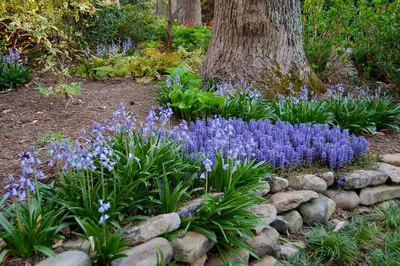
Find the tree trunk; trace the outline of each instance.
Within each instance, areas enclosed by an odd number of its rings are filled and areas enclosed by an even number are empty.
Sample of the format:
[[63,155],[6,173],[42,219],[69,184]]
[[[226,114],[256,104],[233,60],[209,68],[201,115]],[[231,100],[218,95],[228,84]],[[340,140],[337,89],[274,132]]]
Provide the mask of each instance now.
[[273,95],[277,92],[285,92],[292,82],[295,89],[305,85],[314,90],[322,90],[322,85],[309,66],[303,48],[301,19],[300,0],[215,0],[215,4],[212,39],[207,53],[202,71],[206,78],[218,78],[235,82],[245,81],[257,87],[267,95]]
[[191,25],[200,25],[202,24],[201,13],[201,0],[177,0],[177,5],[176,10],[174,16],[178,21],[180,24]]

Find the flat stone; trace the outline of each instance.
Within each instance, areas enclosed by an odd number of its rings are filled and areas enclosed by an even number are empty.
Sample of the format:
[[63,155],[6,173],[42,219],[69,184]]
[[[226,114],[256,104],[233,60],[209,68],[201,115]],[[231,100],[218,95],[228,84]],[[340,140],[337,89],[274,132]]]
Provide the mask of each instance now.
[[347,222],[345,221],[338,221],[336,224],[334,229],[332,230],[335,232],[339,232],[343,230],[347,224]]
[[35,265],[37,266],[91,266],[92,264],[91,258],[85,252],[81,251],[67,251],[56,255],[56,258],[48,258]]
[[258,223],[259,225],[254,230],[256,234],[259,234],[264,228],[275,220],[277,213],[275,206],[271,204],[259,204],[251,208],[252,213],[260,217],[259,221],[258,219]]
[[289,185],[289,181],[287,179],[280,177],[272,177],[270,185],[271,185],[271,189],[270,191],[271,193],[275,193],[280,191],[288,187]]
[[335,174],[333,172],[329,171],[330,172],[326,172],[321,175],[321,177],[326,183],[328,187],[334,184],[335,180]]
[[400,186],[399,186],[380,185],[382,186],[370,187],[362,189],[359,196],[360,196],[360,203],[363,205],[372,205],[379,202],[391,199],[400,198]]
[[331,199],[336,203],[336,208],[340,208],[344,210],[350,210],[354,209],[359,206],[360,202],[360,199],[356,192],[351,190],[339,190],[329,189],[325,191],[322,194]]
[[86,252],[90,249],[90,243],[88,240],[82,239],[76,239],[74,240],[69,240],[62,245],[63,248],[67,250],[80,250]]
[[290,233],[297,233],[303,225],[303,220],[301,216],[298,211],[294,210],[280,214],[286,222],[288,226],[288,229]]
[[294,189],[297,190],[309,190],[317,192],[321,192],[326,190],[327,188],[327,183],[321,178],[311,174],[305,174],[307,175],[289,177],[288,179],[289,183],[289,187]]
[[254,251],[255,254],[259,257],[272,254],[277,243],[279,239],[279,233],[273,228],[266,228],[258,235],[253,237],[253,240],[247,239],[246,242]]
[[275,266],[280,264],[274,257],[267,255],[266,255],[262,257],[261,256],[260,261],[257,261],[251,264],[253,266]]
[[282,245],[278,245],[275,250],[275,253],[278,258],[288,259],[292,258],[301,250],[305,248],[306,248],[306,246],[303,242],[299,241],[295,242],[292,242],[292,244],[286,243]]
[[388,175],[389,180],[391,183],[400,184],[400,167],[397,167],[389,164],[383,163],[378,163],[378,168],[377,170],[387,175]]
[[300,213],[302,217],[304,222],[308,224],[315,223],[313,222],[323,223],[327,221],[333,213],[335,209],[335,202],[332,200],[322,195],[319,198],[311,200],[310,202],[304,203],[299,206],[299,213]]
[[385,163],[390,164],[394,166],[400,167],[400,153],[396,153],[394,154],[388,154],[382,155],[382,161]]
[[[250,255],[248,251],[244,249],[240,248],[238,249],[237,250],[238,254],[237,254],[233,252],[229,251],[225,255],[229,258],[231,263],[236,263],[242,265],[248,265]],[[217,256],[212,258],[207,262],[206,266],[215,266],[226,265],[223,260],[220,256]]]
[[129,240],[129,245],[134,245],[151,239],[159,236],[165,233],[174,231],[180,227],[181,220],[177,213],[167,213],[169,214],[164,214],[156,216],[144,221],[140,222],[139,224],[133,225],[126,230],[122,238]]
[[[177,212],[180,218],[182,219],[195,216],[196,212],[202,205],[204,199],[202,198],[198,198],[193,200],[192,200],[185,204],[185,206],[181,207]],[[212,193],[208,195],[210,195],[216,198],[218,198],[224,195],[224,193]]]
[[194,231],[187,231],[185,235],[181,239],[180,237],[176,237],[171,241],[171,245],[173,249],[173,258],[189,264],[194,262],[205,254],[213,247],[215,243],[211,240],[202,234]]
[[273,194],[270,198],[270,203],[274,205],[276,208],[278,214],[287,211],[294,209],[295,209],[302,203],[310,201],[311,199],[315,199],[319,197],[319,196],[316,192],[308,190],[303,190],[301,191],[297,191],[279,192],[275,194]]
[[208,257],[207,258],[207,254],[204,254],[204,255],[197,259],[194,263],[190,264],[190,266],[204,266]]
[[385,183],[388,177],[387,175],[379,171],[371,170],[357,170],[352,173],[343,176],[344,180],[344,184],[341,186],[345,189],[354,189],[363,188],[369,186],[373,186]]
[[121,253],[128,255],[128,257],[121,258],[116,260],[111,263],[111,266],[142,266],[157,265],[157,258],[159,261],[161,256],[160,251],[161,251],[165,261],[161,261],[163,266],[168,265],[172,257],[173,253],[172,247],[167,239],[161,238],[154,238],[147,242],[136,246]]

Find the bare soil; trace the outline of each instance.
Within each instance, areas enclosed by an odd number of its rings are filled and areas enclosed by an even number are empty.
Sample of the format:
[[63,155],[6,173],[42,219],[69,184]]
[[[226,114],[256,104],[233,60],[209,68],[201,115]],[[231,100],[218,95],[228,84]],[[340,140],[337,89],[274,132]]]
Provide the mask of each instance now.
[[[125,104],[127,111],[134,111],[139,122],[143,121],[151,106],[155,104],[153,100],[155,84],[139,85],[130,79],[115,79],[96,81],[77,79],[83,83],[83,90],[69,104],[66,109],[66,101],[61,95],[46,97],[40,95],[33,85],[8,92],[0,95],[0,186],[12,174],[18,175],[19,168],[17,154],[28,149],[32,146],[38,147],[42,155],[47,154],[45,138],[57,133],[64,137],[77,137],[83,128],[90,128],[94,122],[111,118],[112,112],[118,109],[120,103]],[[39,75],[36,79],[46,86],[56,85],[55,77]],[[46,155],[43,159],[45,164]]]

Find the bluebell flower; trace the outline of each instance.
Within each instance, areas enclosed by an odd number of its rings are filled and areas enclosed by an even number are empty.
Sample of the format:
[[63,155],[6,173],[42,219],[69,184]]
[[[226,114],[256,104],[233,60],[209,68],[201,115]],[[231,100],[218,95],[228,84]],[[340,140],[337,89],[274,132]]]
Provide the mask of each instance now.
[[111,217],[110,216],[106,214],[105,214],[101,216],[99,220],[99,224],[101,225],[102,224],[107,220]]
[[103,199],[100,199],[98,202],[100,207],[99,207],[98,211],[99,213],[103,213],[110,209],[110,207],[111,207],[109,202],[105,203],[104,204]]
[[203,164],[205,167],[206,172],[210,172],[212,171],[211,167],[213,164],[211,160],[207,159],[203,161]]

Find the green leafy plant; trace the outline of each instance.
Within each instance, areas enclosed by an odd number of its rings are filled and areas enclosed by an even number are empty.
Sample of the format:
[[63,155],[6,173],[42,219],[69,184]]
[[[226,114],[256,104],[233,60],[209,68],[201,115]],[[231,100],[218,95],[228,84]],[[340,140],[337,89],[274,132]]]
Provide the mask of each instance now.
[[323,226],[320,226],[313,229],[309,238],[308,239],[308,244],[311,250],[310,258],[319,258],[324,260],[328,264],[335,263],[339,265],[355,265],[357,260],[360,258],[360,254],[358,248],[357,242],[346,234],[342,234],[337,232],[327,232]]
[[292,124],[301,123],[311,123],[328,124],[332,124],[334,116],[332,112],[328,108],[329,104],[327,102],[323,101],[285,100],[287,101],[272,101],[271,104],[279,120],[288,122]]
[[328,111],[332,112],[334,116],[334,123],[339,126],[343,128],[349,129],[353,133],[357,133],[363,131],[373,133],[376,131],[376,123],[372,120],[376,114],[375,110],[368,108],[367,102],[358,99],[351,95],[344,97],[340,96],[335,96],[331,99],[328,107]]
[[[235,190],[231,190],[218,199],[208,194],[204,195],[203,205],[196,213],[195,217],[182,219],[181,228],[194,230],[204,235],[216,243],[216,247],[225,263],[229,262],[226,250],[230,251],[239,256],[235,247],[246,249],[253,256],[257,258],[257,256],[249,246],[243,239],[252,239],[253,235],[251,231],[258,223],[259,217],[253,214],[250,209],[256,203],[264,200],[256,194],[243,188],[241,191]],[[212,230],[215,234],[211,233]]]
[[241,118],[245,121],[249,121],[252,119],[257,120],[262,119],[275,121],[276,119],[275,113],[271,106],[266,103],[267,102],[260,98],[251,98],[245,93],[240,93],[229,97],[226,101],[224,106],[218,110],[218,114],[225,118],[236,117]]
[[389,229],[396,230],[400,227],[400,207],[398,203],[394,201],[390,201],[389,204],[388,208],[380,208],[378,207],[374,208],[374,213],[379,217],[380,223],[380,224],[384,229],[389,230]]
[[207,173],[208,185],[208,191],[225,192],[232,189],[239,190],[245,189],[248,190],[256,190],[256,188],[260,187],[271,174],[272,170],[267,163],[263,162],[256,163],[255,160],[243,161],[238,161],[230,159],[225,159],[221,152],[217,152],[216,155],[215,162],[212,167],[211,171]]
[[[17,88],[21,87],[27,83],[32,79],[32,75],[28,67],[23,64],[16,59],[15,59],[10,56],[3,56],[0,52],[0,90],[3,90],[11,88]],[[19,51],[15,51],[19,59]],[[11,57],[8,60],[2,59],[7,57]],[[14,52],[11,50],[13,54]]]
[[7,253],[16,256],[26,258],[30,257],[41,252],[51,257],[56,257],[51,248],[55,240],[64,239],[58,232],[68,224],[61,223],[65,217],[64,210],[57,207],[54,202],[42,202],[41,197],[32,197],[28,195],[28,202],[19,202],[15,199],[11,206],[0,215],[0,226],[3,228],[0,231],[0,236],[8,247],[0,253],[0,262]]
[[225,98],[219,96],[215,96],[215,94],[210,92],[204,92],[197,89],[188,89],[184,91],[173,90],[169,94],[171,107],[174,111],[174,113],[180,115],[184,119],[189,121],[194,120],[197,118],[205,118],[210,116],[218,108],[223,106],[225,102]]
[[73,82],[69,84],[60,84],[55,87],[55,88],[51,87],[45,88],[47,87],[43,87],[39,84],[37,87],[38,92],[42,95],[46,97],[47,97],[54,94],[59,94],[65,97],[66,101],[71,99],[82,90],[83,84],[80,82]]
[[173,28],[173,34],[172,47],[176,49],[181,46],[185,48],[189,51],[200,48],[205,51],[207,50],[211,37],[211,28],[201,25],[197,26],[191,25],[193,26],[187,25],[180,25]]
[[95,253],[92,257],[92,261],[97,265],[106,266],[111,265],[111,262],[115,260],[121,258],[128,256],[125,254],[121,254],[121,252],[128,249],[126,245],[128,242],[128,240],[121,240],[123,232],[117,233],[111,233],[106,221],[101,221],[101,225],[97,221],[87,220],[83,220],[76,217],[76,221],[86,234],[76,234],[80,237],[89,241],[91,248]]

